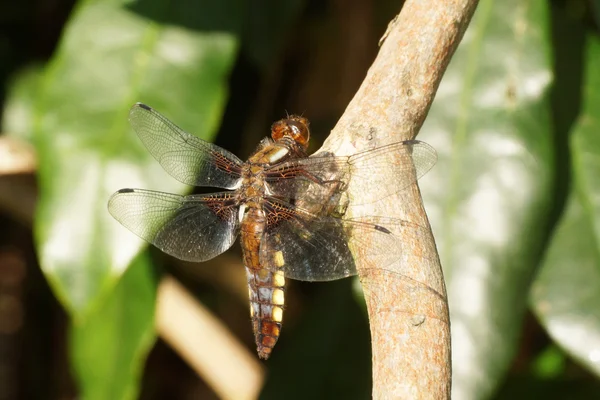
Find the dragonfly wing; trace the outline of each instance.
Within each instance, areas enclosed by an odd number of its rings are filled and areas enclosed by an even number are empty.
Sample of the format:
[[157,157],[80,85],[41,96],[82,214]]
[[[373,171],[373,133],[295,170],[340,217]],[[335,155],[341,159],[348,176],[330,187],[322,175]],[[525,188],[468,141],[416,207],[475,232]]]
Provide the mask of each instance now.
[[[398,193],[414,183],[434,166],[437,160],[437,154],[434,148],[427,143],[416,140],[410,140],[391,144],[353,155],[347,160],[350,167],[351,180],[349,184],[350,190],[372,193],[376,196],[375,201]],[[390,176],[395,179],[396,185],[390,185]]]
[[111,196],[108,205],[109,212],[120,223],[141,238],[151,243],[166,253],[182,260],[196,262],[207,261],[229,249],[236,239],[239,230],[238,217],[238,208],[231,192],[227,192],[204,195],[183,196],[160,192],[138,189],[122,189]]
[[268,198],[267,203],[267,231],[261,244],[261,261],[266,268],[274,270],[283,268],[286,277],[293,279],[307,281],[325,281],[339,279],[356,274],[359,262],[364,268],[376,268],[385,269],[406,255],[409,250],[404,244],[400,237],[409,230],[412,237],[418,237],[426,241],[428,230],[416,224],[394,218],[378,217],[364,217],[353,219],[344,219],[328,215],[318,215],[276,199]]
[[273,195],[290,199],[295,199],[308,194],[317,202],[321,201],[335,191],[344,191],[349,181],[350,166],[348,162],[349,157],[338,157],[320,154],[306,158],[296,159],[269,167],[265,171],[265,179]]
[[267,218],[267,231],[262,240],[260,254],[262,265],[274,271],[283,268],[285,277],[305,281],[325,281],[339,279],[356,274],[356,267],[346,239],[343,220],[331,217],[320,217],[305,210],[290,205],[278,199],[268,198],[266,202]]
[[167,172],[176,179],[186,184],[196,186],[205,186],[232,189],[238,186],[241,179],[241,160],[233,154],[184,131],[152,108],[138,102],[130,109],[129,120],[131,125],[145,146]]
[[[435,150],[429,144],[416,140],[409,140],[388,145],[358,153],[348,157],[340,157],[319,153],[308,158],[289,161],[269,168],[266,172],[266,180],[273,195],[291,199],[300,199],[314,203],[330,203],[332,194],[344,191],[350,187],[371,193],[377,197],[374,201],[399,192],[409,186],[432,168],[438,158]],[[390,176],[395,177],[397,185],[389,185]]]

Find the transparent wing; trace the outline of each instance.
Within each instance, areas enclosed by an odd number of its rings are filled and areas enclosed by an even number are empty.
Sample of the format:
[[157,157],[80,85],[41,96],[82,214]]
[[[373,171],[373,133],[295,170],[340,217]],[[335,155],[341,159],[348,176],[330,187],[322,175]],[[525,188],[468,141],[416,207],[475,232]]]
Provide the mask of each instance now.
[[[266,179],[273,195],[292,199],[305,198],[309,201],[320,202],[327,201],[333,191],[345,190],[353,185],[363,191],[376,194],[375,201],[399,192],[413,183],[432,168],[438,158],[434,149],[426,143],[415,140],[409,140],[384,146],[345,157],[338,157],[319,153],[308,158],[292,160],[266,169]],[[389,185],[389,175],[395,177],[397,185]],[[310,194],[307,199],[306,193]]]
[[420,226],[401,220],[379,217],[371,217],[352,220],[346,220],[327,215],[317,215],[286,203],[278,199],[269,198],[266,205],[268,230],[261,242],[261,263],[265,268],[275,271],[282,267],[287,278],[306,281],[325,281],[343,278],[357,273],[355,259],[374,268],[385,268],[403,256],[405,250],[397,233],[405,229],[413,229],[425,234],[426,230]]
[[200,262],[209,260],[230,248],[238,234],[238,209],[232,196],[233,192],[214,193],[216,194],[182,196],[173,194],[139,189],[122,189],[112,195],[108,203],[108,209],[112,216],[124,226],[141,238],[151,243],[166,253],[186,261]]
[[344,227],[340,219],[324,217],[319,217],[297,207],[294,207],[279,200],[269,198],[266,202],[267,220],[267,230],[261,242],[260,256],[262,265],[266,268],[275,271],[283,267],[285,276],[292,279],[311,281],[325,281],[338,279],[356,274],[356,268],[344,234]]
[[241,160],[231,153],[215,145],[209,143],[184,131],[149,106],[137,102],[130,110],[129,119],[131,125],[145,146],[167,172],[176,179],[186,184],[196,186],[205,186],[232,189],[240,182]]

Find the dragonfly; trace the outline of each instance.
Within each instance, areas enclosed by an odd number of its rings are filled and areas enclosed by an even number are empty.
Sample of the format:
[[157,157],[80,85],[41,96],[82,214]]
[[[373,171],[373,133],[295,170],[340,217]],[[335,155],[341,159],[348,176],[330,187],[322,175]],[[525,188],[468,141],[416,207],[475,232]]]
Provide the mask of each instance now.
[[[336,156],[325,151],[308,156],[307,151],[310,138],[309,122],[305,117],[291,115],[271,125],[271,136],[264,138],[246,162],[221,147],[207,142],[183,130],[149,106],[138,102],[130,110],[129,121],[141,141],[151,154],[172,177],[187,185],[225,189],[217,193],[181,195],[141,189],[122,188],[112,195],[108,203],[109,213],[127,229],[171,256],[190,262],[205,262],[228,250],[239,236],[249,292],[250,312],[258,356],[263,359],[269,358],[281,332],[285,302],[286,278],[304,281],[330,281],[357,274],[357,264],[361,261],[384,267],[401,257],[403,250],[400,239],[394,231],[409,223],[384,217],[348,218],[346,212],[358,202],[350,195],[354,187],[372,194],[373,201],[394,195],[412,184],[435,164],[437,157],[435,150],[428,144],[415,140],[402,141],[347,156]],[[398,185],[388,185],[389,173],[396,177]]]

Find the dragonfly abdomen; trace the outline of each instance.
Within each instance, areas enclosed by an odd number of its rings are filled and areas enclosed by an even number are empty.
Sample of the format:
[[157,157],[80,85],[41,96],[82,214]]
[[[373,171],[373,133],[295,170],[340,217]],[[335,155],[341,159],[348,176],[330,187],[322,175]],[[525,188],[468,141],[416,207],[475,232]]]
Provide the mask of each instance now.
[[243,258],[246,271],[249,290],[250,312],[257,350],[259,357],[265,359],[269,357],[280,335],[285,297],[285,282],[283,270],[270,270],[262,267],[260,260],[260,246],[266,223],[263,210],[256,208],[249,208],[243,219],[241,229],[241,238],[243,253]]
[[246,267],[249,287],[250,311],[253,329],[259,357],[266,359],[269,357],[279,337],[282,325],[283,310],[284,304],[285,282],[283,272],[279,271],[273,272],[263,269],[256,270]]

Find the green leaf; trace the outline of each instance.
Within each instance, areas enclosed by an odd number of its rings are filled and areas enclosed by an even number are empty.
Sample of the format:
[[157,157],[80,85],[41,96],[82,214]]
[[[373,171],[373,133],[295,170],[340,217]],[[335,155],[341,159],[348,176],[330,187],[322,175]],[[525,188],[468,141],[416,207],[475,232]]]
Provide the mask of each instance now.
[[148,305],[154,305],[156,300],[156,279],[151,268],[148,268],[149,260],[144,256],[138,258],[124,274],[107,301],[97,309],[83,322],[75,322],[71,330],[71,358],[80,386],[80,397],[90,400],[119,399],[134,399],[138,397],[138,381],[140,380],[146,355],[155,342],[154,325],[154,308]]
[[[109,2],[88,1],[80,4],[67,25],[58,50],[49,65],[38,78],[28,80],[39,84],[32,97],[26,80],[10,101],[30,116],[31,128],[39,159],[39,201],[34,227],[40,264],[56,295],[71,315],[73,323],[71,357],[82,397],[94,399],[113,399],[136,398],[144,357],[154,340],[153,317],[156,287],[149,259],[138,255],[144,243],[110,217],[106,207],[109,196],[122,187],[137,187],[183,193],[186,189],[167,174],[143,147],[127,123],[128,110],[136,100],[150,104],[185,128],[209,141],[219,126],[227,94],[228,75],[237,54],[240,0],[176,3],[157,1]],[[17,130],[28,131],[27,124],[16,124]],[[153,14],[161,19],[149,19]]]
[[582,112],[571,136],[572,171],[574,184],[569,197],[566,211],[553,236],[540,271],[531,292],[533,309],[551,337],[573,357],[596,374],[600,376],[600,135],[600,118],[597,113],[600,108],[600,39],[590,37],[587,49],[586,71]]
[[439,153],[439,164],[419,182],[437,243],[447,285],[451,317],[453,370],[452,399],[489,397],[503,378],[515,354],[523,316],[526,309],[528,288],[545,240],[545,230],[549,218],[553,164],[548,93],[552,79],[549,49],[547,2],[542,0],[520,0],[500,1],[486,0],[480,2],[474,18],[445,75],[419,138],[432,144]]
[[[34,136],[39,156],[40,197],[35,227],[39,258],[43,269],[59,299],[78,318],[83,318],[113,286],[143,245],[141,241],[111,218],[105,207],[110,194],[123,187],[137,187],[183,193],[184,187],[166,174],[141,144],[127,123],[128,110],[134,102],[141,101],[154,107],[184,128],[209,140],[218,128],[227,94],[226,81],[237,51],[237,38],[231,27],[233,21],[224,10],[235,7],[239,1],[221,2],[209,1],[188,10],[183,26],[173,25],[185,10],[171,8],[168,1],[135,2],[140,11],[157,13],[172,25],[163,25],[114,2],[86,2],[78,9],[67,27],[57,53],[41,79],[43,83],[37,97],[34,115]],[[201,16],[195,21],[194,14]]]

